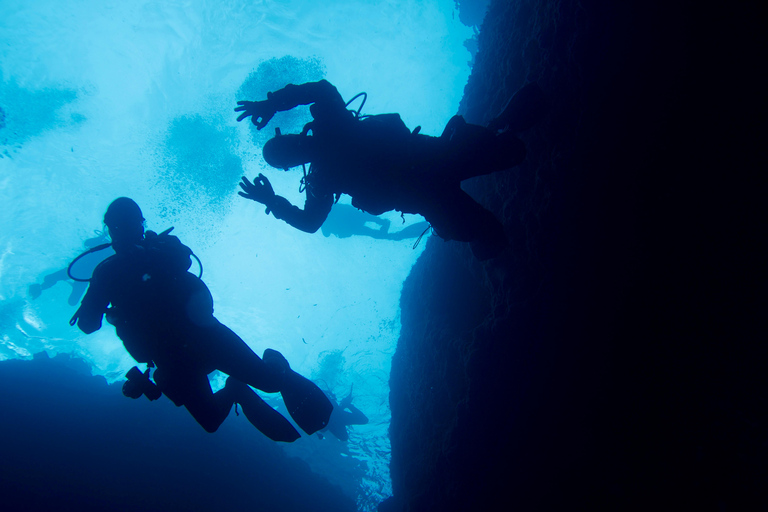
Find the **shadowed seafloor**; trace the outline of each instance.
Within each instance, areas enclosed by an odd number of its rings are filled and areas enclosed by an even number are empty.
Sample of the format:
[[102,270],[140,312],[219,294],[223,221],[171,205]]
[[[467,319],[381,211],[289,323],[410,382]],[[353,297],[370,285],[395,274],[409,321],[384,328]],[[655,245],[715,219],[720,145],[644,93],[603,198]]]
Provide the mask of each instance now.
[[0,470],[0,492],[4,510],[59,510],[63,511],[106,510],[136,511],[157,510],[199,510],[356,511],[354,500],[316,474],[300,459],[287,457],[277,444],[257,433],[244,417],[227,419],[215,435],[208,434],[182,409],[178,409],[169,401],[128,400],[122,395],[119,382],[109,386],[103,377],[91,376],[89,366],[81,360],[59,355],[52,359],[41,352],[32,361],[10,360],[0,362],[0,388],[3,392],[0,436],[3,440]]

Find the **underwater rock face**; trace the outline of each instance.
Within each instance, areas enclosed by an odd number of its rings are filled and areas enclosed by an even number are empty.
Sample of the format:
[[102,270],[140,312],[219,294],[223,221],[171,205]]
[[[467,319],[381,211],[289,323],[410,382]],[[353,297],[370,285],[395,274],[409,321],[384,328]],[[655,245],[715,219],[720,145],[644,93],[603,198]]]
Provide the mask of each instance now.
[[[767,507],[768,449],[766,444],[768,383],[759,361],[765,361],[765,326],[755,309],[762,292],[754,277],[761,265],[752,238],[738,239],[762,217],[738,214],[743,205],[722,173],[736,153],[726,149],[740,136],[711,129],[732,118],[733,105],[714,108],[711,101],[728,77],[712,82],[709,59],[714,42],[700,43],[688,17],[702,17],[672,3],[639,2],[608,6],[576,1],[516,0],[492,1],[478,38],[479,50],[459,111],[469,122],[488,123],[525,82],[537,81],[550,98],[550,112],[535,128],[521,135],[529,150],[525,163],[509,171],[465,181],[462,187],[503,221],[512,248],[497,258],[479,265],[465,245],[432,238],[402,288],[402,332],[393,361],[390,386],[393,497],[380,505],[381,512],[429,510],[504,510],[675,510],[690,509],[759,510]],[[713,207],[704,197],[729,205]],[[714,245],[719,236],[728,243]]]
[[52,359],[40,352],[33,360],[0,360],[0,403],[4,418],[0,423],[0,489],[3,510],[68,510],[87,511],[204,510],[356,511],[354,501],[316,474],[300,459],[287,457],[279,446],[256,431],[245,418],[232,414],[215,434],[207,434],[184,409],[175,407],[165,397],[153,403],[143,398],[132,400],[121,395],[121,383],[108,385],[103,377],[92,376],[86,362],[60,354]]
[[491,0],[454,0],[457,9],[459,13],[459,18],[462,23],[468,26],[480,26],[482,23],[489,4]]

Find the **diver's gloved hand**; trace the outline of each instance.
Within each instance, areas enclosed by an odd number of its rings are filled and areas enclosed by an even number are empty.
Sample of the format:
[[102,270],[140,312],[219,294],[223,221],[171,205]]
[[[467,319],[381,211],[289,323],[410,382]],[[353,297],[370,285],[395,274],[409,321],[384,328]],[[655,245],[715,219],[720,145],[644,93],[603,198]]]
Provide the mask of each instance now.
[[143,390],[139,382],[132,380],[126,380],[122,387],[122,391],[123,395],[129,398],[137,399],[143,395]]
[[254,180],[252,184],[245,176],[241,178],[242,180],[239,184],[243,191],[237,193],[245,198],[259,202],[267,206],[266,213],[270,214],[271,206],[274,202],[276,196],[269,181],[261,172]]
[[127,379],[122,388],[123,395],[130,398],[137,399],[144,394],[150,401],[159,399],[162,393],[158,387],[150,379],[149,375],[150,369],[143,373],[135,366],[127,372],[126,377]]
[[237,112],[243,112],[237,119],[238,122],[250,116],[253,124],[260,130],[268,124],[268,123],[277,111],[269,100],[252,102],[250,101],[238,101],[239,106],[234,109]]

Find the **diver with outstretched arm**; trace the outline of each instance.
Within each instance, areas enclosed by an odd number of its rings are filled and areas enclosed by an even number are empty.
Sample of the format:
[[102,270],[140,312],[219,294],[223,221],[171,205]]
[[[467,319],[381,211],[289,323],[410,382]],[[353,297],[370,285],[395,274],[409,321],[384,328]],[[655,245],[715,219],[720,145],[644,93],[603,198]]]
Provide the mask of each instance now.
[[[247,117],[251,117],[251,121],[260,130],[266,126],[276,112],[290,110],[300,105],[311,104],[310,111],[316,121],[305,126],[301,135],[281,134],[281,142],[290,140],[292,147],[289,153],[278,148],[272,153],[269,149],[276,145],[268,143],[267,154],[268,162],[272,165],[286,169],[311,162],[321,149],[317,147],[315,138],[305,136],[319,123],[326,126],[344,125],[354,120],[337,89],[325,80],[297,85],[290,84],[278,91],[268,93],[266,101],[239,101],[236,110],[244,112],[236,119],[240,121]],[[306,197],[304,209],[294,206],[285,198],[275,194],[269,181],[261,172],[251,183],[246,177],[242,177],[240,196],[262,203],[266,206],[266,213],[272,213],[275,217],[304,232],[313,233],[319,229],[329,214],[334,202],[334,194],[321,191],[311,186],[306,187]]]
[[284,170],[311,164],[302,181],[306,196],[304,208],[299,208],[275,193],[268,179],[261,173],[252,182],[243,176],[239,195],[264,204],[267,212],[300,230],[313,233],[322,225],[334,204],[343,193],[351,196],[353,206],[375,216],[393,210],[423,215],[442,239],[470,242],[474,254],[481,260],[497,256],[508,244],[503,226],[496,218],[461,189],[460,182],[466,179],[507,169],[521,163],[526,153],[525,146],[516,134],[531,127],[544,112],[544,96],[539,87],[532,83],[517,92],[502,113],[486,127],[466,123],[460,115],[452,117],[439,138],[420,134],[420,127],[410,131],[397,113],[361,117],[360,110],[351,112],[334,86],[324,80],[297,85],[291,84],[267,95],[266,101],[238,101],[238,122],[248,117],[259,130],[266,126],[277,112],[309,104],[313,120],[298,134],[282,134],[278,128],[275,136],[264,145],[263,157],[270,166]]
[[243,190],[239,195],[265,205],[267,214],[272,213],[276,218],[284,221],[295,228],[308,233],[315,233],[327,218],[334,203],[333,195],[315,195],[307,188],[304,209],[294,206],[285,198],[275,194],[271,184],[261,172],[251,183],[246,177],[242,177],[240,185]]
[[[293,371],[283,356],[275,350],[265,350],[263,359],[258,357],[240,337],[213,316],[213,300],[207,286],[196,276],[189,272],[192,251],[172,235],[144,232],[142,211],[133,200],[123,197],[111,202],[104,219],[113,242],[114,255],[101,262],[94,271],[88,290],[71,322],[88,334],[100,329],[105,315],[135,361],[156,367],[151,382],[149,371],[142,373],[136,368],[131,370],[123,390],[126,396],[137,398],[143,394],[152,399],[164,394],[178,406],[184,406],[207,432],[213,432],[221,425],[234,403],[239,403],[249,421],[264,434],[276,441],[292,442],[300,436],[290,423],[279,413],[267,405],[248,385],[269,393],[280,392],[291,416],[304,431],[310,434],[326,426],[332,409],[332,404],[315,384]],[[207,375],[217,369],[229,376],[223,389],[213,393]]]

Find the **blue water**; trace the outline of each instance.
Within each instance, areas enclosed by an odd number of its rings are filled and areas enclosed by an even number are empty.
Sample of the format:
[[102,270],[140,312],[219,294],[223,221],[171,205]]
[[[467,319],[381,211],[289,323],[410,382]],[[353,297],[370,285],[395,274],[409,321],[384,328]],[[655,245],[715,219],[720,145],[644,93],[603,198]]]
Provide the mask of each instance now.
[[[105,207],[117,196],[130,196],[142,206],[149,230],[161,231],[170,227],[204,262],[204,279],[214,295],[216,316],[235,331],[260,355],[267,346],[282,351],[293,367],[341,399],[354,384],[354,402],[371,420],[368,425],[352,427],[346,454],[365,462],[367,475],[351,493],[364,511],[392,493],[389,477],[389,369],[400,327],[399,296],[401,285],[424,245],[412,250],[413,238],[399,241],[302,233],[264,213],[262,206],[236,196],[240,176],[268,175],[278,193],[300,205],[299,172],[286,173],[264,166],[259,147],[276,126],[295,132],[309,119],[307,110],[281,114],[260,134],[248,123],[237,123],[233,109],[239,99],[257,99],[287,83],[327,78],[347,100],[363,90],[369,94],[363,113],[399,112],[411,130],[421,124],[423,134],[438,134],[457,109],[470,69],[467,45],[472,29],[460,23],[453,0],[365,2],[333,1],[153,2],[4,0],[0,9],[0,245],[0,359],[27,359],[37,352],[68,353],[86,359],[95,374],[117,382],[133,364],[110,325],[87,337],[67,323],[77,307],[70,305],[71,282],[62,281],[36,295],[30,286],[62,268],[86,248],[84,240],[98,236]],[[333,478],[336,473],[323,462],[315,436],[281,448],[306,460],[315,471]],[[393,232],[424,220],[419,216],[384,215]]]

